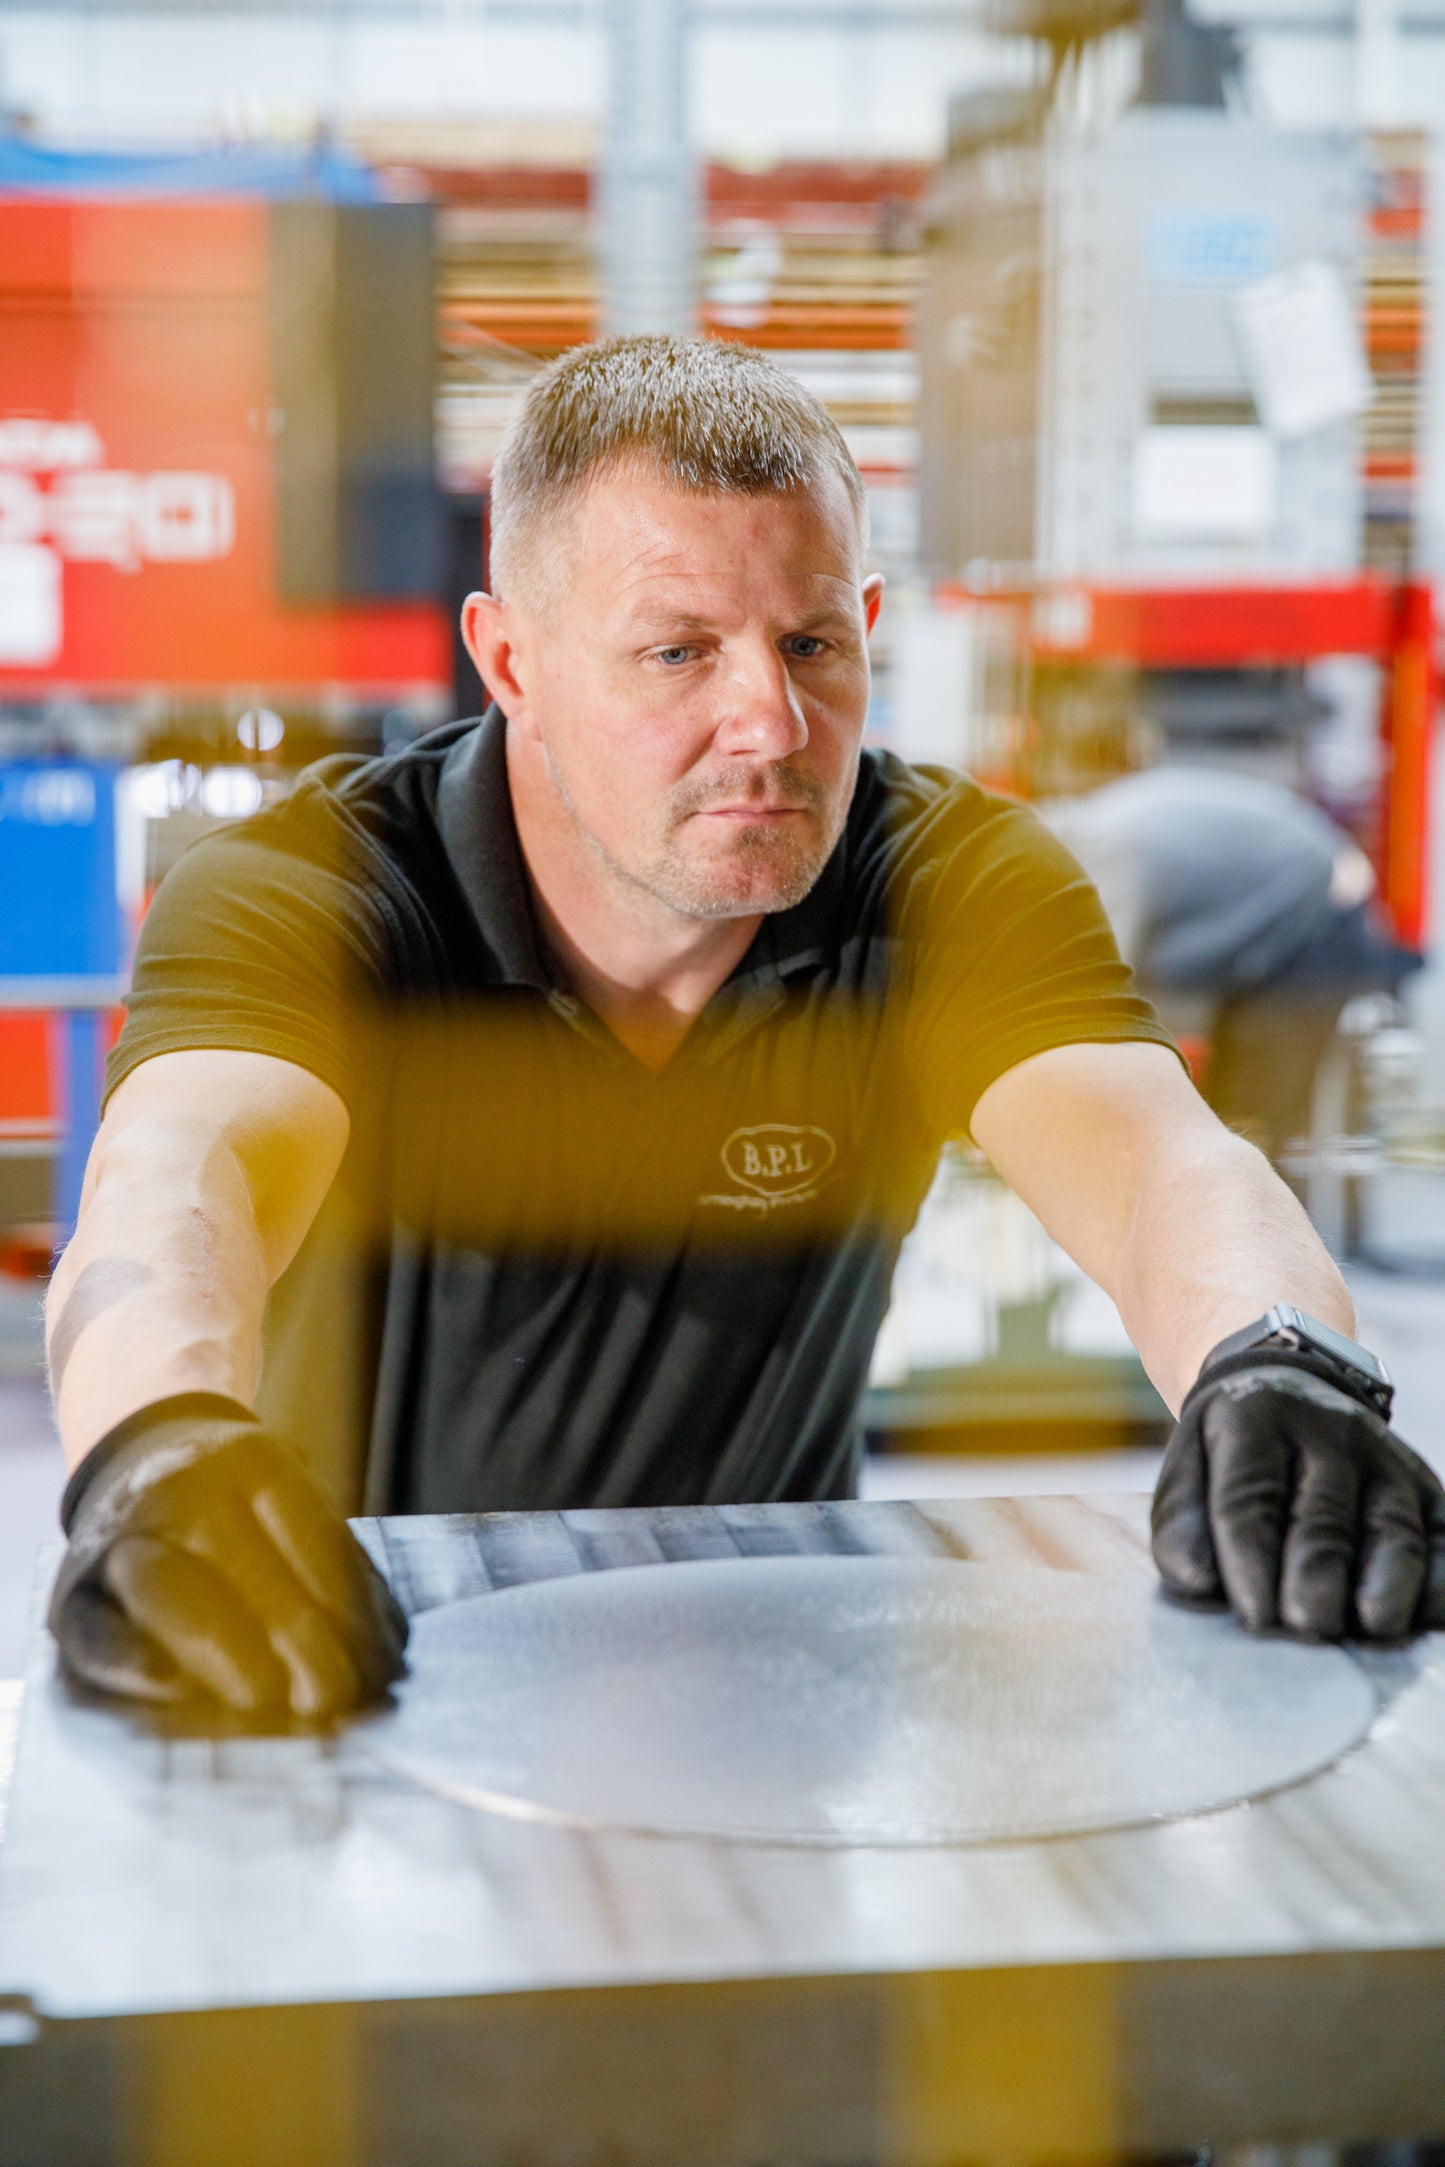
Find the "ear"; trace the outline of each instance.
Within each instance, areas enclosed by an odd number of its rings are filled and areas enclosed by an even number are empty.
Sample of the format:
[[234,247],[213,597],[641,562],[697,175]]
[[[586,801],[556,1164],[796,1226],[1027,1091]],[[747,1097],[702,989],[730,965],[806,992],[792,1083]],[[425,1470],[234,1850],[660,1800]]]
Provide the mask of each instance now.
[[885,583],[884,574],[875,572],[864,581],[862,589],[866,630],[870,635],[875,626],[880,612]]
[[516,720],[527,704],[517,640],[518,627],[505,602],[480,590],[468,594],[462,608],[461,627],[464,642],[488,693],[510,720]]

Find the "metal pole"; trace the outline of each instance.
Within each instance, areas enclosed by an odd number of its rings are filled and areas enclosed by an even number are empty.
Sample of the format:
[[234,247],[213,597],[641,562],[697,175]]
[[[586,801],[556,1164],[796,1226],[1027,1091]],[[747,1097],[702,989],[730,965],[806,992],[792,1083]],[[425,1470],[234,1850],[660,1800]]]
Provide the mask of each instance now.
[[608,102],[599,194],[604,329],[610,334],[689,333],[695,328],[697,282],[698,178],[689,138],[687,59],[689,0],[606,0]]
[[57,1018],[62,1050],[64,1125],[55,1175],[54,1213],[60,1230],[59,1242],[62,1247],[74,1233],[79,1212],[82,1185],[89,1154],[99,1124],[104,1042],[102,1014],[96,1010],[74,1009]]

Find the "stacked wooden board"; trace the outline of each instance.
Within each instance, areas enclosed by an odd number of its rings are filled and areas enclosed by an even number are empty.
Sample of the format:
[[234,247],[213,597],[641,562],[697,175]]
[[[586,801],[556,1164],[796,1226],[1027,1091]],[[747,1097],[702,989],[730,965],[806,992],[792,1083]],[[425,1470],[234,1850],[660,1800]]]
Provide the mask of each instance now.
[[1377,389],[1364,423],[1365,564],[1396,578],[1408,574],[1412,553],[1418,450],[1422,434],[1423,370],[1427,269],[1423,250],[1428,138],[1420,131],[1390,131],[1365,139],[1369,193],[1362,293],[1365,346]]
[[[848,433],[860,465],[886,475],[911,475],[917,460],[913,304],[922,269],[916,212],[932,169],[922,162],[787,162],[757,173],[714,163],[700,175],[704,232],[698,324],[713,335],[771,349],[813,384]],[[596,146],[584,135],[429,131],[424,128],[369,135],[355,145],[380,166],[395,194],[428,193],[439,205],[440,461],[445,484],[460,493],[481,488],[518,394],[541,363],[598,331],[601,305],[591,206]]]

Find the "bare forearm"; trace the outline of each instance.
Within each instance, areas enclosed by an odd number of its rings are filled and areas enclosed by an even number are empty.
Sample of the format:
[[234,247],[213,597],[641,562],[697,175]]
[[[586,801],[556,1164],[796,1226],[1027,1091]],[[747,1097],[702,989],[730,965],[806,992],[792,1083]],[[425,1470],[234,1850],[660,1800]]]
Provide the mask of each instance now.
[[1349,1291],[1298,1202],[1259,1152],[1222,1128],[1199,1125],[1149,1155],[1136,1190],[1133,1210],[1118,1255],[1112,1292],[1131,1338],[1162,1395],[1175,1412],[1207,1353],[1225,1336],[1258,1318],[1272,1304],[1286,1300],[1349,1335],[1356,1329]]
[[174,1123],[134,1125],[117,1144],[99,1143],[89,1172],[79,1229],[56,1270],[47,1305],[47,1345],[52,1392],[68,1464],[73,1466],[108,1429],[136,1408],[178,1392],[210,1390],[250,1403],[259,1379],[261,1328],[269,1276],[248,1185],[240,1165],[225,1145]]
[[996,1166],[1066,1251],[1112,1296],[1153,1380],[1176,1411],[1210,1349],[1278,1301],[1290,1302],[1347,1334],[1355,1329],[1348,1291],[1298,1203],[1259,1153],[1223,1127],[1194,1091],[1173,1054],[1157,1044],[1130,1042],[1066,1045],[1033,1057],[996,1080],[975,1108],[973,1134]]

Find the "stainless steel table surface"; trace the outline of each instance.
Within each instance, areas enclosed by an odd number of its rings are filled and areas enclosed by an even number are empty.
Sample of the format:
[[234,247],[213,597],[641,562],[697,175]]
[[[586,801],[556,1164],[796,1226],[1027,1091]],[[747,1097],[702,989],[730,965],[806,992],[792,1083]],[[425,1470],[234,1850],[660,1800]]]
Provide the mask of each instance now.
[[[708,2051],[748,2057],[766,2031],[797,2044],[753,2089],[747,2151],[712,2150],[653,2102],[649,2119],[609,2107],[609,2160],[960,2158],[954,2118],[988,2093],[1012,2134],[996,2150],[1159,2145],[1238,2137],[1422,2135],[1445,2130],[1445,1635],[1364,1657],[1383,1710],[1365,1746],[1291,1791],[1195,1818],[1089,1836],[958,1849],[802,1851],[539,1826],[471,1810],[387,1775],[345,1739],[159,1743],[106,1712],[74,1706],[56,1684],[48,1636],[33,1636],[8,1828],[0,1855],[0,1993],[53,2028],[205,2011],[404,2006],[412,2027],[460,2008],[539,2072],[579,2010],[611,2027],[616,2053],[673,2054],[695,2096]],[[1146,1498],[1134,1495],[493,1515],[357,1523],[410,1611],[548,1576],[704,1557],[824,1551],[1012,1560],[1112,1575],[1149,1575]],[[1009,2055],[1029,2037],[1058,2049],[1038,2101],[1081,2068],[1079,2102],[1008,2115]],[[516,2158],[573,2157],[543,2133],[552,2077],[528,2082]],[[834,2071],[826,2105],[794,2099],[810,2050]],[[988,2072],[938,2042],[1007,2032]],[[448,2150],[434,2135],[426,2166],[514,2153]],[[699,2023],[681,2046],[691,1988]]]

